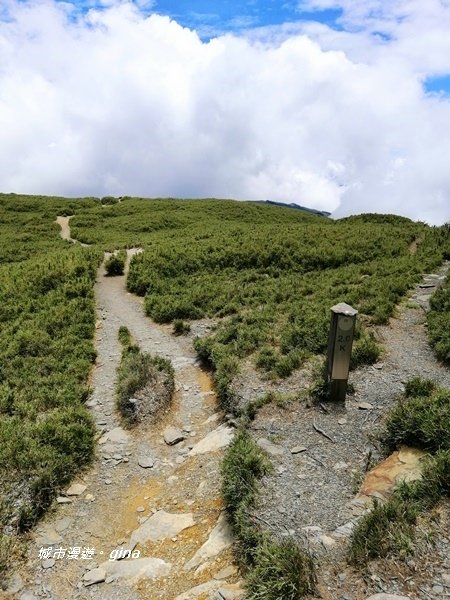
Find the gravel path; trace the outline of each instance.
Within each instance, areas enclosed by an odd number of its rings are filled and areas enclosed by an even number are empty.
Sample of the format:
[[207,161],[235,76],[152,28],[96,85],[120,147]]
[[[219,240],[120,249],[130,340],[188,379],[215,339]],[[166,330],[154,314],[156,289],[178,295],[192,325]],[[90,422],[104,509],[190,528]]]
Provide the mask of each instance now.
[[[232,560],[232,537],[224,519],[220,488],[220,463],[225,446],[232,440],[233,430],[223,424],[209,374],[200,368],[190,341],[184,337],[175,338],[168,327],[158,326],[145,316],[141,300],[125,291],[125,277],[105,277],[103,266],[98,273],[95,291],[97,300],[97,329],[96,333],[97,363],[90,382],[93,392],[88,404],[98,427],[98,447],[93,466],[61,494],[54,506],[30,536],[27,562],[19,567],[9,587],[13,597],[28,600],[43,598],[58,600],[74,599],[119,600],[157,599],[182,600],[199,597],[213,599],[222,591],[229,598],[240,598],[242,593],[238,572]],[[171,405],[156,423],[140,425],[131,431],[123,429],[115,405],[115,379],[121,353],[117,331],[122,324],[126,326],[143,351],[169,358],[175,368],[176,392]],[[109,560],[113,556],[128,554],[123,560]],[[62,233],[70,238],[70,232],[63,228]]]

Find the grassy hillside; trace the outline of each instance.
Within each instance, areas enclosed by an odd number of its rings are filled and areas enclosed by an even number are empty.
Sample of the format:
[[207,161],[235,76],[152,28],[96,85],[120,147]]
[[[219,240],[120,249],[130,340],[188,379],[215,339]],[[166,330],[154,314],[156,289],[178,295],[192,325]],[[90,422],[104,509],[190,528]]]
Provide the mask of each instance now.
[[[243,358],[251,357],[256,367],[273,377],[286,377],[310,356],[324,351],[327,341],[329,310],[334,303],[344,300],[359,309],[362,318],[353,360],[360,363],[375,360],[377,353],[370,335],[370,324],[385,323],[399,299],[425,272],[435,269],[450,252],[448,231],[394,216],[366,215],[337,221],[277,206],[233,201],[199,200],[85,199],[46,198],[0,194],[0,432],[0,572],[5,567],[8,545],[16,532],[30,526],[47,506],[56,492],[93,454],[94,426],[83,404],[88,395],[87,377],[95,356],[92,341],[95,321],[93,285],[101,251],[141,245],[145,251],[133,259],[128,279],[129,290],[145,297],[146,312],[159,323],[213,317],[219,324],[210,336],[196,342],[197,351],[212,364],[222,398],[230,403],[229,386]],[[72,237],[93,246],[84,249],[61,240],[55,219],[58,214],[71,215]]]
[[59,486],[70,480],[74,473],[91,459],[94,443],[94,424],[83,404],[87,397],[87,379],[95,354],[92,342],[95,319],[93,289],[96,268],[100,255],[94,250],[83,250],[59,239],[59,228],[53,223],[57,214],[73,208],[65,200],[12,197],[0,196],[0,236],[2,240],[0,273],[0,577],[11,555],[16,533],[31,526],[51,501]]
[[[135,245],[142,246],[146,251],[133,259],[128,280],[129,290],[144,296],[147,313],[158,322],[209,317],[223,318],[213,336],[197,344],[197,350],[218,370],[217,379],[223,388],[236,373],[239,359],[252,354],[256,365],[273,376],[287,376],[309,356],[326,350],[329,308],[338,301],[346,301],[359,310],[365,325],[385,323],[392,314],[397,301],[421,276],[422,272],[434,269],[448,253],[448,238],[443,231],[393,215],[364,215],[335,221],[276,206],[225,201],[193,201],[124,199],[121,203],[105,206],[98,205],[72,218],[73,234],[84,242],[99,241],[104,248]],[[355,347],[354,363],[369,362],[377,357],[373,342],[364,327],[357,332],[360,338]]]

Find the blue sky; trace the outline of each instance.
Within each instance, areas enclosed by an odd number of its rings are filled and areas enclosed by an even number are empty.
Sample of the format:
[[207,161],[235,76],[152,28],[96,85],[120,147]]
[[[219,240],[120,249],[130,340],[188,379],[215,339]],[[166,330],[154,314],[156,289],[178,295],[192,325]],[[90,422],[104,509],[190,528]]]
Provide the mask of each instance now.
[[302,12],[297,7],[299,3],[290,1],[282,2],[275,0],[252,0],[248,1],[236,0],[221,1],[195,0],[188,2],[182,2],[171,0],[159,0],[151,7],[155,12],[172,17],[181,24],[188,27],[203,30],[210,28],[222,31],[238,31],[251,27],[261,27],[280,24],[302,20],[316,20],[336,27],[336,20],[341,14],[341,10],[324,10],[312,12]]

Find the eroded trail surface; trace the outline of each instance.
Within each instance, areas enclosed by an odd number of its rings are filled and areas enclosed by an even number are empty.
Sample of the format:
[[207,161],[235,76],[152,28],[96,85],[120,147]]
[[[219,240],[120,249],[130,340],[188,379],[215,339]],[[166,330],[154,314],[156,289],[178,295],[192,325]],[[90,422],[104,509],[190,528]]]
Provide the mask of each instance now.
[[[242,596],[238,573],[232,562],[232,538],[224,518],[220,490],[220,464],[225,446],[231,441],[233,430],[222,424],[209,374],[202,370],[189,341],[174,337],[168,328],[155,325],[144,314],[142,302],[125,291],[125,277],[105,277],[103,267],[98,272],[96,288],[98,318],[96,340],[98,356],[91,383],[93,393],[88,405],[94,416],[99,432],[97,454],[92,468],[61,494],[54,508],[33,532],[29,546],[27,563],[19,572],[17,597],[28,600],[34,598],[111,600],[217,598],[238,598]],[[171,406],[156,422],[127,430],[122,427],[115,406],[115,380],[121,354],[117,330],[124,324],[143,351],[169,358],[175,367],[176,392]],[[133,549],[135,556],[116,561],[111,559]],[[170,439],[168,427],[175,428]]]

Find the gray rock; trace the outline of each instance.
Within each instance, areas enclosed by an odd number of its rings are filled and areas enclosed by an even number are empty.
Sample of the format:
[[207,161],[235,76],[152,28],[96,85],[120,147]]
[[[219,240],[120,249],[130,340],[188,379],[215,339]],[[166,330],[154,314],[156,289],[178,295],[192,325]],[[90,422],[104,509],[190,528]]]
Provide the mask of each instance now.
[[219,518],[217,524],[209,535],[208,539],[199,549],[189,561],[185,564],[184,569],[189,570],[196,568],[201,564],[218,555],[233,544],[233,539],[230,528],[223,513]]
[[106,578],[106,570],[100,566],[100,567],[91,570],[84,574],[83,578],[84,586],[88,586],[99,583],[104,582]]
[[69,498],[61,496],[58,496],[56,500],[58,504],[67,504],[72,503],[72,500]]
[[116,579],[123,579],[131,584],[141,579],[155,579],[167,576],[172,569],[172,565],[159,558],[140,558],[138,559],[127,559],[120,561],[108,561],[101,564],[99,569],[105,572],[105,578],[113,577]]
[[67,489],[66,494],[68,496],[78,496],[84,493],[84,492],[87,488],[87,486],[83,484],[78,483],[74,483]]
[[307,452],[307,448],[303,446],[296,446],[291,449],[291,452],[293,455],[305,452],[306,450]]
[[52,568],[55,564],[56,563],[55,559],[51,558],[45,560],[41,563],[42,567],[42,568],[47,569]]
[[234,430],[226,425],[221,425],[209,433],[193,447],[189,454],[191,456],[202,454],[209,452],[216,451],[229,445],[234,436]]
[[333,534],[336,537],[349,537],[353,531],[356,525],[357,524],[353,521],[349,521],[349,522],[342,525],[335,530]]
[[357,404],[357,408],[361,410],[371,410],[373,407],[373,405],[367,402],[360,402]]
[[29,590],[24,592],[20,595],[19,600],[37,600],[36,596],[30,591]]
[[63,541],[61,535],[51,528],[46,528],[41,531],[39,536],[36,541],[38,545],[43,547],[48,546],[52,546]]
[[103,435],[99,440],[99,444],[103,444],[108,441],[121,444],[128,442],[130,438],[130,434],[120,427],[116,427]]
[[385,593],[378,593],[376,594],[366,598],[366,600],[410,600],[410,598],[393,594]]
[[172,426],[167,426],[163,433],[164,440],[166,444],[170,445],[174,445],[186,439],[186,435],[180,430]]
[[138,543],[143,544],[150,540],[155,541],[172,538],[185,529],[191,527],[195,524],[192,513],[182,513],[174,514],[168,513],[164,510],[160,510],[153,514],[148,520],[132,533],[130,540],[130,546],[134,546]]
[[24,583],[22,578],[19,573],[15,573],[11,578],[8,583],[8,585],[6,589],[7,592],[13,594],[20,592],[23,588],[24,587]]
[[138,458],[138,465],[142,468],[146,469],[148,468],[152,468],[154,465],[154,461],[152,457],[148,456],[142,456]]
[[237,569],[235,566],[231,565],[229,566],[224,568],[217,573],[214,577],[215,580],[223,580],[233,576],[237,574]]
[[257,441],[258,446],[269,454],[273,456],[282,456],[284,452],[282,447],[276,445],[271,442],[265,438],[259,438]]
[[56,521],[55,525],[55,529],[57,532],[61,532],[68,528],[71,524],[73,520],[68,517],[66,517]]
[[434,584],[432,588],[432,591],[437,594],[441,594],[444,592],[444,588],[443,586],[439,584]]

